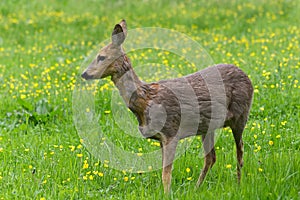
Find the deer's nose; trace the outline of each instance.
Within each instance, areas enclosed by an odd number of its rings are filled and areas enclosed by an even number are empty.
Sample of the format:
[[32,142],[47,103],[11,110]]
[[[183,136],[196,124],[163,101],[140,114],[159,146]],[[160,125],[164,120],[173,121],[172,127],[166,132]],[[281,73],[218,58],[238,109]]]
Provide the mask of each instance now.
[[90,75],[86,72],[85,72],[81,74],[81,77],[87,80],[91,79],[94,77]]

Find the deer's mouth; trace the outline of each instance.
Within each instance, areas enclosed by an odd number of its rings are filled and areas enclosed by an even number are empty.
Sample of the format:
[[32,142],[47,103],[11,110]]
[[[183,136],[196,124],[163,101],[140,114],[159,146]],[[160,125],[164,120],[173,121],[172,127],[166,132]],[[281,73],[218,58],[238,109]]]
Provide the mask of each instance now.
[[94,76],[90,75],[86,72],[85,72],[81,74],[81,77],[85,79],[85,80],[89,80],[94,79]]

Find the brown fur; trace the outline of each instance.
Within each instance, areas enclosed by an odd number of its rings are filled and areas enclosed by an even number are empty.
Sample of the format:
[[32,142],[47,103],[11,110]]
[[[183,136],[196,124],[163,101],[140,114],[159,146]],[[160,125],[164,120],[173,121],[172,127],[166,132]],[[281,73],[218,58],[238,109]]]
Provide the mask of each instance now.
[[[132,67],[129,59],[125,54],[121,46],[125,39],[127,32],[125,19],[115,26],[112,37],[112,44],[105,47],[99,52],[98,56],[106,56],[106,60],[98,63],[96,58],[81,76],[86,79],[103,78],[107,76],[111,76],[113,81],[118,89],[126,104],[135,115],[139,123],[139,129],[144,137],[159,140],[161,144],[163,161],[163,168],[162,177],[165,193],[170,191],[172,165],[178,140],[194,135],[201,135],[205,154],[205,162],[197,183],[197,187],[202,183],[208,171],[216,161],[216,157],[214,147],[214,133],[215,129],[228,126],[232,129],[233,135],[236,143],[237,153],[237,169],[238,181],[240,181],[241,174],[240,170],[243,164],[243,147],[242,134],[247,121],[252,100],[253,90],[251,82],[245,73],[234,65],[226,64],[219,64],[180,78],[165,80],[154,83],[145,83],[139,80]],[[187,93],[189,86],[192,93]],[[195,115],[198,120],[194,123]],[[187,110],[186,114],[181,112]],[[221,114],[215,113],[216,110]]]

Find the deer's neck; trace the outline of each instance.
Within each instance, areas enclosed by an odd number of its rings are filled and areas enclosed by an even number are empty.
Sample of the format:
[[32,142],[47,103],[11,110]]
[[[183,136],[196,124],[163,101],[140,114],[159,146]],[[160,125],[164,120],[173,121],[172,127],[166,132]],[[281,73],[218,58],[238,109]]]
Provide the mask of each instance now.
[[129,102],[132,95],[137,89],[137,88],[143,84],[134,71],[131,65],[131,63],[129,59],[125,54],[124,56],[120,57],[118,61],[116,62],[115,63],[117,71],[112,77],[112,80],[119,91],[121,95],[127,106],[129,106]]

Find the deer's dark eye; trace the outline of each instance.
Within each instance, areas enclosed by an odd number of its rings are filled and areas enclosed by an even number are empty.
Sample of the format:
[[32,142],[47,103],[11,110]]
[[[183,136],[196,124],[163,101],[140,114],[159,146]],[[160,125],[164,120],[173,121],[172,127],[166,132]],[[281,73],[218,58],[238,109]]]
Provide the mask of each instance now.
[[105,60],[105,58],[107,57],[103,56],[98,55],[97,58],[97,62]]

